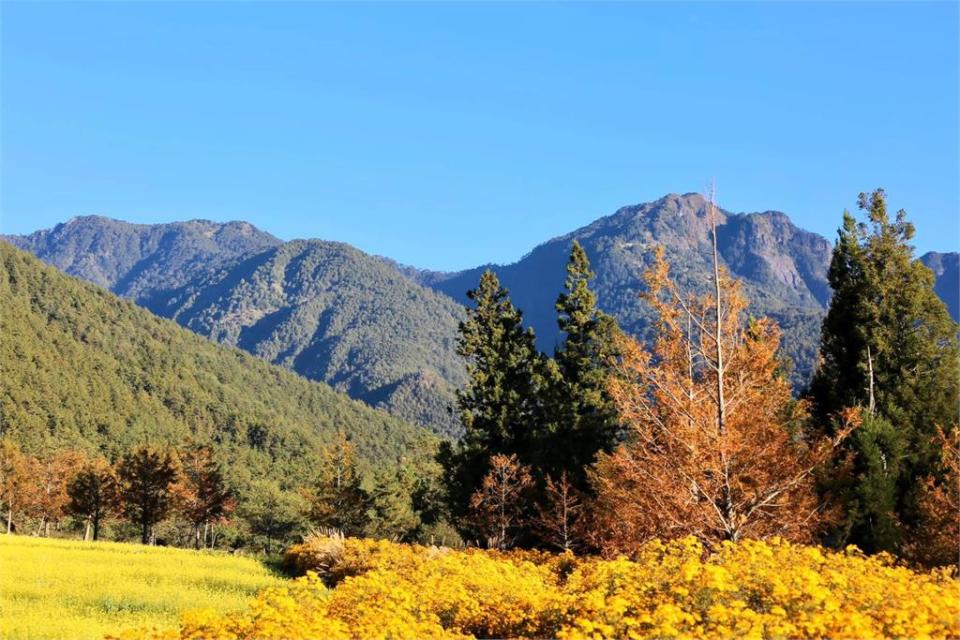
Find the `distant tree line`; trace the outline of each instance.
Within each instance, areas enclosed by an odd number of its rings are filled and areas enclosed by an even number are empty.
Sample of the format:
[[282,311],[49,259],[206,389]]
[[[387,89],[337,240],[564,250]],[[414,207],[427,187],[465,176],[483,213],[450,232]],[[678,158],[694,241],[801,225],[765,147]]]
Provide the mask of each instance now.
[[766,318],[749,317],[740,285],[719,262],[713,204],[706,213],[713,221],[713,270],[700,295],[679,288],[660,250],[646,276],[644,299],[657,318],[649,345],[624,335],[611,318],[597,309],[586,252],[574,241],[563,294],[557,300],[558,323],[566,338],[551,358],[535,350],[533,334],[491,270],[468,295],[473,304],[460,328],[459,352],[468,362],[469,383],[457,396],[465,438],[440,449],[449,515],[465,539],[495,547],[534,546],[626,553],[647,539],[694,535],[707,542],[779,536],[798,541],[858,545],[868,552],[891,551],[933,564],[956,563],[960,498],[957,470],[958,328],[933,290],[933,274],[914,257],[909,243],[914,231],[901,210],[891,221],[882,189],[859,197],[864,224],[846,212],[828,275],[835,294],[822,328],[820,363],[813,384],[799,399],[792,395],[778,325]]
[[372,536],[403,540],[425,539],[457,544],[457,533],[441,524],[424,524],[420,511],[430,508],[430,494],[439,495],[429,473],[419,473],[408,467],[387,466],[370,477],[360,471],[351,440],[342,432],[320,452],[314,478],[296,478],[293,484],[283,485],[268,479],[257,479],[245,485],[231,486],[211,448],[188,445],[177,449],[142,445],[112,463],[102,457],[90,458],[80,451],[66,450],[41,458],[26,454],[10,440],[0,441],[0,500],[6,532],[41,536],[78,534],[85,540],[100,540],[108,524],[114,539],[136,539],[145,544],[162,544],[208,548],[244,548],[272,553],[312,528],[336,529],[354,536]]

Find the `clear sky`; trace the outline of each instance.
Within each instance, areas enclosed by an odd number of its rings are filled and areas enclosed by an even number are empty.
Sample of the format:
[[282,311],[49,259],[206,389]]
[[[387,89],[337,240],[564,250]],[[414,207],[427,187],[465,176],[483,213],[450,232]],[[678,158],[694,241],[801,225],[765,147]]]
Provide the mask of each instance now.
[[516,260],[533,246],[629,204],[701,189],[715,177],[721,206],[734,211],[783,210],[802,226],[833,238],[843,208],[854,207],[857,192],[884,185],[894,207],[905,207],[918,226],[917,249],[957,250],[959,233],[958,3],[700,4],[402,3],[139,3],[70,4],[2,2],[2,232],[25,233],[80,215],[95,213],[142,223],[197,218],[247,220],[283,238],[310,237],[339,240],[419,267],[449,269]]

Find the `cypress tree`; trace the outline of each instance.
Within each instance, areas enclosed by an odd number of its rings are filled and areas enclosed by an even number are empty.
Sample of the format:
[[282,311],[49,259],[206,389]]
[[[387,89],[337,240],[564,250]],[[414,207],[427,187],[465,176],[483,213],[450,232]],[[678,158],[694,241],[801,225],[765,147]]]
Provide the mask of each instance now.
[[439,456],[447,480],[451,509],[455,515],[464,515],[471,495],[476,491],[488,469],[490,458],[498,454],[517,454],[525,463],[531,455],[538,415],[538,397],[543,368],[543,358],[536,350],[533,330],[523,328],[522,314],[510,301],[508,294],[492,271],[488,270],[481,277],[478,287],[467,294],[475,305],[467,310],[468,318],[459,325],[458,353],[467,360],[468,382],[465,388],[457,392],[457,407],[466,434],[457,446],[443,446]]
[[[883,189],[859,196],[859,207],[866,212],[868,223],[859,223],[846,211],[828,274],[834,294],[821,330],[821,361],[811,385],[811,395],[824,425],[844,407],[863,406],[868,418],[865,433],[848,441],[855,459],[846,497],[848,540],[870,551],[895,549],[898,523],[909,523],[915,516],[914,491],[919,479],[934,470],[937,453],[934,438],[937,426],[949,429],[956,421],[958,365],[957,325],[933,290],[934,274],[913,257],[913,248],[908,244],[915,232],[902,209],[891,222]],[[890,522],[878,522],[881,512]]]
[[565,335],[565,341],[555,354],[558,375],[550,379],[554,383],[548,407],[553,417],[551,432],[543,449],[554,457],[546,471],[558,479],[565,470],[576,486],[584,488],[586,467],[593,463],[598,452],[611,450],[617,439],[618,424],[617,415],[607,390],[608,363],[615,356],[614,337],[618,329],[614,319],[597,308],[597,297],[588,284],[594,276],[585,251],[578,241],[574,241],[566,270],[565,289],[557,299],[558,325]]

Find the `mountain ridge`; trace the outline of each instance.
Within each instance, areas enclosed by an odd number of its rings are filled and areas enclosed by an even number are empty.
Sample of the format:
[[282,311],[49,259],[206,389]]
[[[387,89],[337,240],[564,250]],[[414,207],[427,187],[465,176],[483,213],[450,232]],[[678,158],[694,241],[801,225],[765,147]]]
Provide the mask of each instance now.
[[[494,269],[537,333],[539,348],[549,353],[562,341],[553,305],[561,289],[570,245],[575,238],[584,245],[597,276],[593,283],[602,309],[614,315],[629,332],[646,338],[651,314],[638,297],[653,246],[664,245],[679,285],[702,291],[707,280],[711,248],[704,196],[698,193],[670,194],[651,202],[624,206],[579,228],[540,243],[512,264],[489,264],[454,272],[423,270],[331,240],[297,240],[283,242],[245,222],[218,223],[202,220],[156,225],[136,225],[101,217],[81,217],[49,230],[13,237],[13,242],[70,273],[97,282],[155,312],[212,339],[241,348],[316,380],[323,380],[361,400],[448,435],[456,435],[460,427],[452,413],[453,390],[465,380],[463,365],[456,353],[456,324],[462,319],[467,290],[472,289],[485,269]],[[831,293],[826,276],[832,250],[830,240],[796,226],[787,214],[777,211],[737,213],[718,208],[718,244],[722,262],[743,282],[753,313],[769,315],[782,324],[785,351],[794,364],[793,382],[799,389],[810,376],[817,354],[819,325]],[[958,319],[957,253],[930,252],[919,258],[936,272],[938,292]]]

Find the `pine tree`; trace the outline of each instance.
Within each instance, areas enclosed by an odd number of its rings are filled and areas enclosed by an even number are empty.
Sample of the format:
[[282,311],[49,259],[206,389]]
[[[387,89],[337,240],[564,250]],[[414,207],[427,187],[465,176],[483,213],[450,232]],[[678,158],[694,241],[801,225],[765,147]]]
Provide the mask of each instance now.
[[574,241],[566,271],[565,290],[557,299],[558,325],[565,335],[565,341],[555,354],[558,375],[547,379],[553,382],[546,405],[551,424],[541,450],[552,457],[545,466],[545,472],[558,478],[563,473],[579,488],[585,488],[585,468],[595,461],[597,453],[611,451],[617,439],[618,418],[607,388],[610,361],[615,357],[615,338],[618,328],[613,318],[597,309],[597,297],[588,285],[593,276],[586,253],[579,242]]
[[479,488],[482,479],[489,469],[491,456],[499,454],[515,454],[525,463],[531,455],[539,416],[539,395],[545,368],[544,359],[536,350],[533,330],[523,328],[522,313],[514,307],[494,273],[488,270],[482,275],[478,288],[467,293],[475,306],[468,309],[468,319],[459,325],[458,353],[467,360],[468,382],[466,388],[457,392],[458,409],[466,433],[456,448],[448,445],[442,448],[439,459],[445,470],[452,510],[455,515],[465,515],[470,496]]
[[120,483],[120,495],[125,517],[140,528],[142,544],[147,544],[152,541],[153,527],[167,516],[173,503],[172,485],[176,481],[178,472],[175,459],[170,451],[160,451],[147,446],[142,446],[124,456],[118,468],[118,475]]
[[105,519],[116,512],[119,506],[118,484],[115,470],[103,459],[89,461],[66,486],[69,499],[67,507],[68,512],[83,519],[85,523],[84,541],[91,538],[95,541],[99,539],[102,524]]
[[[859,196],[859,207],[867,214],[867,223],[859,223],[846,211],[828,274],[834,294],[821,331],[821,361],[811,385],[811,394],[823,423],[846,407],[862,406],[870,417],[875,415],[878,439],[865,436],[848,440],[855,470],[847,496],[848,540],[870,551],[894,549],[899,536],[892,528],[915,519],[915,492],[919,479],[931,473],[939,456],[934,441],[937,426],[950,429],[956,422],[958,363],[957,327],[933,289],[934,275],[914,257],[909,243],[915,232],[902,209],[891,222],[883,189]],[[876,519],[879,511],[886,511],[889,522],[882,524]],[[891,428],[880,432],[881,420],[888,422]],[[896,476],[891,482],[891,467],[897,468]]]

